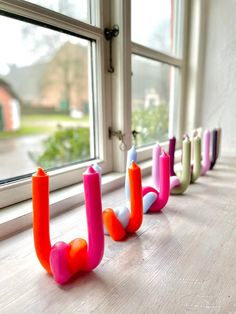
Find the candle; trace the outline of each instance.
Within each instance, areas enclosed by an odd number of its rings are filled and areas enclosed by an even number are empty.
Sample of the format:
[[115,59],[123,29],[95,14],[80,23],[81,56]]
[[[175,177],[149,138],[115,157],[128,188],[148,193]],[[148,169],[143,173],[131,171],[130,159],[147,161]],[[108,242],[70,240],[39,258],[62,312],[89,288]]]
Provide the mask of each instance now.
[[71,270],[69,261],[70,249],[70,245],[69,245],[62,241],[55,243],[52,247],[50,253],[50,263],[52,274],[54,278],[55,281],[59,284],[63,284],[67,282],[73,275],[72,268]]
[[64,284],[76,273],[81,270],[89,271],[95,268],[100,262],[103,256],[104,250],[104,238],[102,216],[102,209],[99,173],[95,171],[91,166],[83,175],[84,182],[85,202],[88,231],[88,246],[84,239],[75,239],[68,244],[62,241],[55,243],[51,248],[49,230],[49,193],[48,184],[49,182],[47,174],[40,168],[32,178],[33,197],[33,222],[35,249],[40,262],[47,271],[52,274],[56,282],[60,284]]
[[211,161],[210,160],[210,145],[211,135],[209,130],[205,130],[203,136],[203,149],[202,160],[202,164],[201,175],[205,175],[206,173],[210,168]]
[[42,168],[38,168],[37,172],[32,176],[32,191],[33,213],[33,226],[34,244],[37,256],[41,264],[45,269],[49,273],[51,273],[50,263],[49,259],[51,248],[49,228],[49,179],[47,175]]
[[143,217],[143,210],[142,191],[142,187],[141,170],[139,166],[133,161],[132,161],[131,165],[128,170],[130,186],[130,200],[131,198],[130,207],[131,205],[130,212],[130,218],[129,223],[126,230],[130,233],[136,232],[140,227],[142,223]]
[[212,155],[210,169],[211,171],[214,167],[216,162],[217,156],[217,131],[215,128],[212,132]]
[[158,142],[153,148],[152,161],[152,179],[155,187],[159,189],[160,171],[160,165],[159,160],[161,153],[161,147]]
[[122,224],[117,217],[113,209],[111,208],[106,208],[103,212],[103,222],[106,229],[108,233],[114,241],[118,241],[122,240],[125,236],[126,235],[126,231]]
[[191,175],[191,182],[194,183],[200,175],[201,173],[201,140],[199,136],[195,136],[193,140],[194,154],[194,160],[193,167]]
[[203,128],[201,127],[199,127],[195,130],[197,131],[197,135],[201,138],[202,138],[203,132]]
[[88,240],[87,263],[86,270],[91,270],[95,268],[100,262],[103,256],[104,252],[104,235],[103,231],[102,210],[101,198],[100,183],[99,173],[98,173],[90,166],[87,171],[83,175],[84,188],[85,198],[85,203],[87,219],[88,236]]
[[[161,210],[165,206],[168,201],[170,193],[170,158],[168,154],[167,154],[163,151],[159,159],[158,166],[159,164],[160,181],[159,190],[155,189],[154,188],[149,186],[145,187],[144,187],[142,192],[144,197],[145,197],[144,208],[146,213],[147,209],[146,202],[147,202],[151,203],[151,199],[153,202],[150,206],[148,210],[150,212],[157,212]],[[156,199],[154,199],[154,197],[153,193],[156,193]]]
[[217,159],[218,159],[220,151],[221,137],[222,129],[219,127],[217,130]]
[[100,189],[101,187],[101,183],[102,173],[102,169],[99,164],[95,163],[94,162],[93,166],[92,166],[95,171],[99,173],[100,183]]
[[[143,188],[143,213],[146,214],[149,210],[153,203],[157,200],[158,196],[158,195],[155,189],[154,189],[150,187],[151,188],[147,191],[146,192]],[[147,192],[147,194],[144,193]]]
[[126,198],[129,202],[130,200],[130,186],[129,182],[128,169],[130,166],[132,162],[132,161],[137,162],[137,154],[136,150],[134,146],[133,145],[129,151],[128,149],[127,156],[126,170],[125,187],[125,192]]
[[186,136],[183,142],[183,152],[182,156],[183,162],[183,166],[181,178],[179,183],[181,183],[179,185],[171,189],[171,194],[176,195],[181,194],[185,192],[187,188],[190,183],[191,175],[191,144],[189,139],[188,136]]
[[130,211],[127,211],[127,208],[124,206],[118,208],[114,210],[112,208],[108,208],[103,211],[103,220],[105,228],[114,241],[118,241],[123,240],[127,233],[132,233],[137,231],[142,224],[143,214],[142,190],[141,181],[141,171],[134,161],[132,161],[131,165],[128,169],[129,182],[130,188]]
[[175,149],[176,143],[176,139],[173,135],[173,137],[169,139],[169,149],[170,165],[170,176],[174,176],[176,175],[174,169],[174,159]]

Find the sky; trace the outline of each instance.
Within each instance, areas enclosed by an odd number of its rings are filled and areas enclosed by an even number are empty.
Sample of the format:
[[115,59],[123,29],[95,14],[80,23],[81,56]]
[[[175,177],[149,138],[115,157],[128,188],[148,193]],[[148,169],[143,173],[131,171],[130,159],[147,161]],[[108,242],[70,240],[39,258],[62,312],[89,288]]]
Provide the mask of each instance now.
[[[29,26],[31,24],[26,23],[3,16],[0,16],[0,36],[1,42],[0,57],[0,75],[7,75],[9,71],[9,65],[14,64],[19,67],[30,65],[42,58],[44,58],[47,53],[45,45],[38,46],[35,50],[35,41],[40,41],[40,38],[50,37],[54,38],[53,33],[55,34],[55,32],[41,27]],[[87,0],[68,0],[72,5],[79,3],[80,10],[73,10],[73,16],[78,18],[85,19],[87,12]],[[74,43],[78,42],[83,45],[87,44],[85,40],[80,40],[74,37],[62,34],[56,38],[59,38],[59,42],[52,43],[56,48],[65,41],[69,41]],[[43,5],[56,11],[58,10],[58,2],[61,0],[31,0],[27,2]],[[33,41],[29,37],[24,36],[22,31],[26,24],[33,35]]]
[[131,17],[132,25],[131,23],[132,40],[136,42],[141,44],[150,46],[150,40],[153,39],[153,35],[154,31],[160,29],[160,26],[165,22],[169,23],[171,14],[171,0],[131,0]]
[[[0,32],[1,44],[0,57],[0,74],[5,75],[9,73],[9,64],[14,64],[19,67],[29,65],[45,57],[48,53],[46,49],[45,45],[38,45],[36,50],[35,47],[35,42],[22,34],[23,27],[27,24],[4,16],[0,16]],[[171,0],[132,0],[132,39],[140,43],[145,44],[150,40],[147,34],[151,35],[153,29],[158,28],[160,23],[164,20],[168,20],[170,16],[170,4]],[[74,17],[85,19],[87,12],[87,0],[67,0],[73,5],[76,3],[79,10],[73,10]],[[31,30],[35,41],[36,39],[39,43],[41,38],[50,37],[53,31],[33,26]],[[49,7],[57,12],[59,0],[30,0],[29,2]],[[55,43],[55,49],[59,43],[68,40],[72,42],[78,42],[78,39],[71,36],[61,34],[60,37],[59,42]],[[86,42],[82,40],[81,44],[86,44]]]

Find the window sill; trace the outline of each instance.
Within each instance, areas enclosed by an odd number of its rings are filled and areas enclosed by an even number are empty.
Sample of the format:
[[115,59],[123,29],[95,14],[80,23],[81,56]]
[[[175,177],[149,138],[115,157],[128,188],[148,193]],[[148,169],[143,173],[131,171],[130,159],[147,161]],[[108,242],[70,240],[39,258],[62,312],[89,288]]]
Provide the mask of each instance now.
[[[16,233],[28,228],[32,226],[32,199],[26,201],[15,204],[4,208],[0,210],[0,240],[8,237]],[[83,186],[82,182],[50,193],[50,216],[54,217],[58,215],[84,203]],[[112,172],[112,173],[107,174],[102,177],[102,194],[110,192],[124,185],[125,179],[125,174]],[[150,160],[139,163],[142,170],[142,177],[150,175],[151,171],[151,166],[152,162],[153,161]],[[176,152],[176,156],[175,158],[178,163],[180,160],[181,152],[180,150]]]

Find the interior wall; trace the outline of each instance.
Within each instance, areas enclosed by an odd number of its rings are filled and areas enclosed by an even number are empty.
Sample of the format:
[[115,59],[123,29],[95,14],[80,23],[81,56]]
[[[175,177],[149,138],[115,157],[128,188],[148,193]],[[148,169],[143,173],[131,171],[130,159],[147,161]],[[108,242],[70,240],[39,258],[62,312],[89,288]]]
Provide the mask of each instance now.
[[204,37],[205,35],[204,63],[202,77],[201,108],[199,116],[199,122],[204,128],[208,127],[212,128],[222,126],[222,152],[232,154],[236,154],[236,0],[230,0],[224,1],[220,0],[207,0],[206,25]]

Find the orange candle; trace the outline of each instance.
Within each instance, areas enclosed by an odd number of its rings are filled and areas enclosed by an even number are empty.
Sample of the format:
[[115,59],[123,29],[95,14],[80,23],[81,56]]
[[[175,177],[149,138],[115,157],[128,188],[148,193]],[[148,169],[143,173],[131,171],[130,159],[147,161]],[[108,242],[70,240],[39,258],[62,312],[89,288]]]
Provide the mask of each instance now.
[[49,187],[48,189],[49,183],[49,178],[42,168],[38,168],[37,172],[32,176],[32,190],[33,212],[33,225],[34,243],[37,256],[40,262],[47,272],[51,273],[49,258],[51,249],[50,237],[49,224]]
[[142,223],[143,217],[143,208],[142,191],[141,170],[139,166],[133,161],[132,162],[132,163],[128,170],[129,175],[130,189],[130,202],[131,206],[130,213],[130,218],[129,223],[126,230],[130,233],[136,232],[140,227]]

